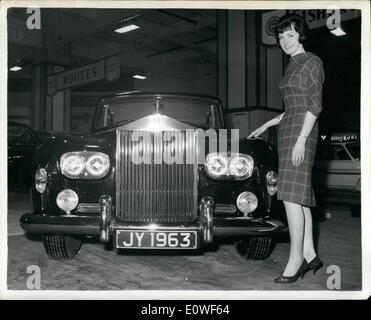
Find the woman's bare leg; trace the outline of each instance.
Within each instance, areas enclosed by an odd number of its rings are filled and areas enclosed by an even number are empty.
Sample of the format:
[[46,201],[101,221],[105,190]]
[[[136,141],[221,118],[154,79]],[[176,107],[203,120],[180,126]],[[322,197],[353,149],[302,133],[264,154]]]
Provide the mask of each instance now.
[[301,205],[289,202],[284,201],[284,204],[288,221],[289,230],[290,238],[290,253],[288,262],[285,269],[283,273],[284,276],[294,276],[302,263],[303,259],[304,226],[305,222],[303,208]]
[[309,262],[316,256],[316,253],[314,248],[313,233],[313,227],[311,209],[308,207],[303,206],[304,215],[305,221],[304,236],[303,251],[303,255],[305,259]]

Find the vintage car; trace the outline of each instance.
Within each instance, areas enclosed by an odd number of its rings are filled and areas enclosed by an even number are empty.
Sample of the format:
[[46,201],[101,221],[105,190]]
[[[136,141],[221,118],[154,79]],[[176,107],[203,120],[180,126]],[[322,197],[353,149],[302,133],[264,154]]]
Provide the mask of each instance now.
[[277,165],[277,155],[274,149],[261,138],[249,139],[238,137],[238,130],[226,130],[220,101],[212,97],[164,93],[160,94],[132,92],[103,97],[97,105],[90,135],[78,137],[66,134],[57,134],[48,139],[38,150],[33,167],[35,181],[31,191],[33,212],[24,214],[21,218],[21,226],[26,232],[41,233],[45,249],[51,259],[70,259],[79,251],[84,236],[93,237],[118,249],[197,249],[213,243],[215,237],[233,237],[240,254],[249,259],[266,259],[274,248],[276,236],[286,234],[287,226],[283,212],[276,199]]
[[360,210],[361,200],[361,178],[360,155],[360,136],[358,132],[343,132],[341,133],[325,134],[321,135],[316,156],[315,166],[313,171],[314,187],[320,201],[324,202],[324,204],[341,204],[348,205],[352,208],[352,212]]
[[24,124],[12,121],[8,121],[8,191],[13,192],[28,192],[33,182],[33,174],[31,170],[31,164],[37,149],[41,144],[40,140],[33,130],[28,126]]

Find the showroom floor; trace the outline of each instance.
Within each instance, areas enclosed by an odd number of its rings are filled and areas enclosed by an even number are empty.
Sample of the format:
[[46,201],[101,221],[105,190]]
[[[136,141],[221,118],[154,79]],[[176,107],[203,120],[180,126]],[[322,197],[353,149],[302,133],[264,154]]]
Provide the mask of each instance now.
[[312,273],[306,275],[304,279],[288,286],[276,284],[272,281],[282,270],[288,257],[289,244],[286,240],[278,243],[271,257],[264,261],[244,261],[237,253],[232,243],[225,242],[208,251],[193,253],[179,253],[171,254],[163,252],[158,253],[143,251],[138,252],[109,250],[102,244],[91,241],[84,243],[80,252],[73,260],[63,262],[48,260],[39,237],[25,235],[18,223],[20,215],[30,210],[29,195],[12,193],[8,195],[8,289],[27,290],[27,268],[32,264],[41,268],[41,289],[56,290],[249,290],[328,290],[327,283],[332,270],[329,266],[334,265],[339,267],[341,272],[341,290],[360,290],[362,281],[361,264],[361,218],[351,217],[349,211],[339,209],[327,211],[326,218],[319,219],[317,226],[319,237],[319,253],[325,265],[314,277]]

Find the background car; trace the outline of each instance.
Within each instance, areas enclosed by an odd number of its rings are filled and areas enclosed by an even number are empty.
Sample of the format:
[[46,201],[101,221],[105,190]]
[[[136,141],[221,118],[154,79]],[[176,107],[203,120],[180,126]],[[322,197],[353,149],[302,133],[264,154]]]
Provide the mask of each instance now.
[[8,191],[18,191],[26,192],[30,190],[31,184],[33,179],[32,166],[32,161],[37,149],[41,144],[40,140],[30,127],[24,124],[11,121],[8,121]]
[[361,168],[360,161],[361,157],[360,150],[360,136],[358,132],[345,132],[326,135],[322,135],[321,141],[318,148],[316,158],[314,169],[314,182],[315,190],[321,200],[325,205],[333,203],[338,204],[342,204],[351,206],[354,212],[359,211],[361,203]]
[[35,130],[35,135],[38,137],[42,144],[43,143],[48,139],[48,138],[52,136],[56,133],[55,131],[45,130],[37,130],[36,132]]

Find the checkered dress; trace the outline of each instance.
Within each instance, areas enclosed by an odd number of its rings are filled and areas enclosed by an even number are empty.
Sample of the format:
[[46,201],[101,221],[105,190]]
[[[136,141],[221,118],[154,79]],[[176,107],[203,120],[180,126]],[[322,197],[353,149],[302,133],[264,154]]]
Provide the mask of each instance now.
[[311,207],[315,206],[316,204],[311,182],[312,167],[314,162],[318,133],[318,123],[317,120],[305,144],[305,152],[304,161],[297,167],[292,166],[292,150],[295,144],[303,126],[305,116],[307,111],[318,117],[322,109],[322,86],[324,79],[324,73],[321,59],[315,55],[309,52],[304,52],[290,58],[289,64],[279,85],[285,106],[285,112],[282,120],[279,125],[278,132],[278,152],[279,158],[278,181],[278,199]]

